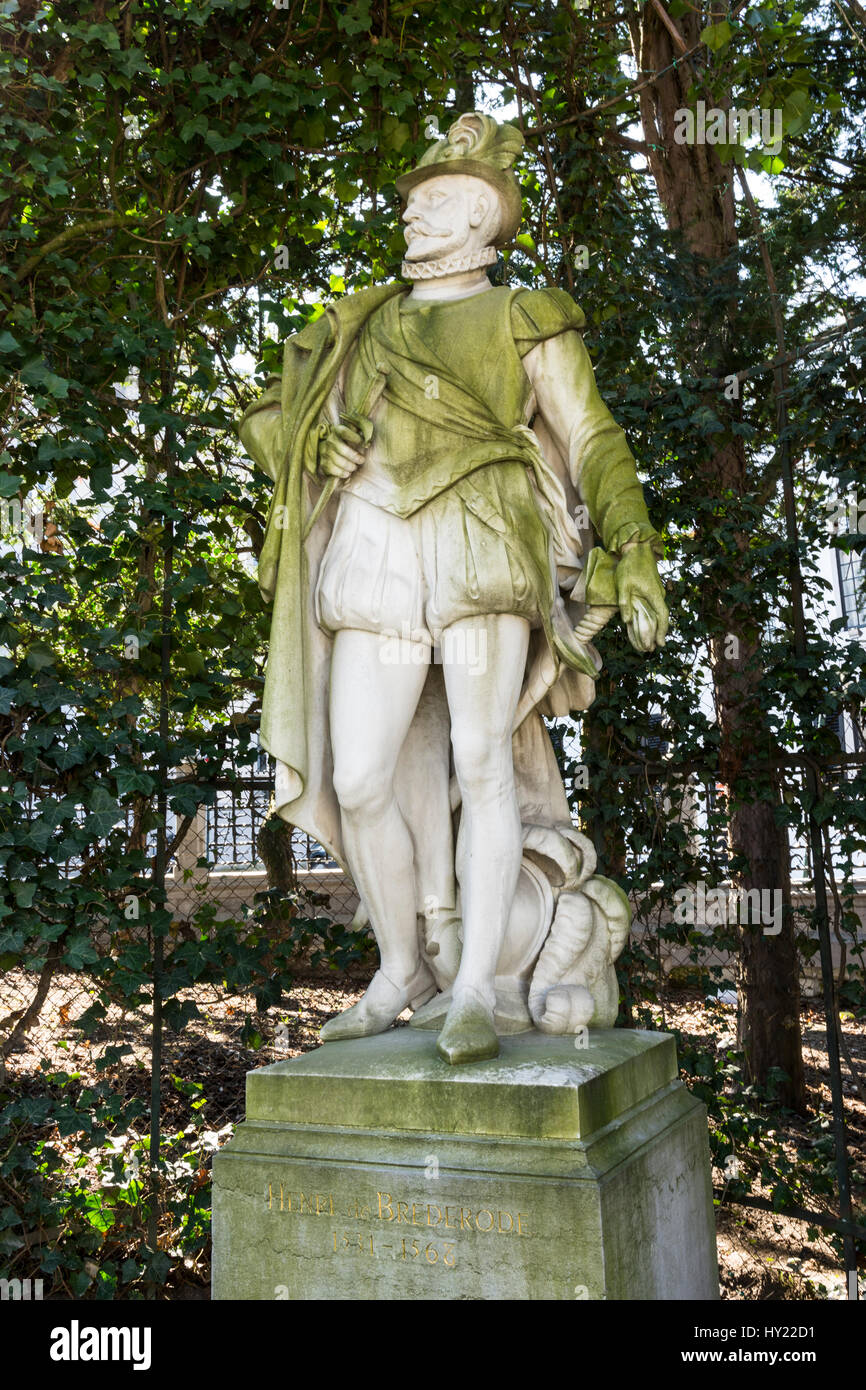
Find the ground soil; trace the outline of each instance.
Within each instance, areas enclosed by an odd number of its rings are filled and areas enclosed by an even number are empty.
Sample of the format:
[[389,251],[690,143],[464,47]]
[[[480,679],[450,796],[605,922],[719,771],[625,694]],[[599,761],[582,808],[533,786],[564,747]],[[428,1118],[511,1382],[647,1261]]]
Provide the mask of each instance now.
[[[365,982],[309,972],[298,975],[278,1006],[258,1016],[249,998],[200,987],[183,992],[197,1003],[201,1015],[178,1033],[167,1031],[164,1044],[162,1123],[164,1132],[203,1122],[223,1143],[243,1116],[245,1075],[250,1069],[315,1048],[322,1023],[360,998]],[[716,1209],[722,1298],[743,1300],[842,1299],[847,1294],[840,1252],[829,1231],[809,1232],[808,1222],[784,1215],[727,1203]],[[141,1017],[115,1008],[96,1038],[84,1038],[74,1023],[92,1001],[93,991],[83,976],[57,976],[36,1026],[30,1032],[24,1047],[8,1059],[7,1085],[37,1095],[44,1086],[44,1062],[54,1069],[79,1072],[85,1086],[105,1074],[124,1095],[150,1098],[149,1037]],[[696,989],[683,989],[643,1011],[642,1026],[678,1031],[685,1041],[723,1049],[734,1046],[735,1012],[733,1005],[708,1005]],[[854,1204],[863,1225],[866,1199],[866,1021],[846,1017],[845,1034],[851,1060],[859,1076],[859,1092],[848,1063],[844,1064],[844,1084],[851,1162],[855,1177]],[[831,1111],[823,1010],[813,1002],[804,1001],[802,1017],[804,1052],[811,1107],[828,1115]],[[207,1298],[207,1255],[189,1262],[169,1288],[171,1298]],[[133,1051],[106,1072],[97,1073],[95,1063],[106,1045],[128,1044]],[[177,1087],[172,1078],[201,1082],[205,1103],[194,1118],[190,1097]],[[15,1001],[15,981],[7,975],[0,984],[0,1015]],[[784,1138],[792,1143],[806,1133],[804,1122],[790,1116]],[[825,1198],[810,1205],[831,1217],[839,1215],[832,1199]],[[717,1168],[712,1176],[717,1189],[725,1188],[725,1173]],[[766,1195],[759,1182],[752,1185],[752,1196]]]

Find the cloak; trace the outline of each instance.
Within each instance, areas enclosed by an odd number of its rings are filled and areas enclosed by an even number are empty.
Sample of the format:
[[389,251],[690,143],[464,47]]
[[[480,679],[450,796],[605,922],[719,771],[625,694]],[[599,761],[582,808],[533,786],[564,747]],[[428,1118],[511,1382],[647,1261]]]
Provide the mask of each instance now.
[[[335,519],[338,495],[333,496],[304,541],[303,529],[321,487],[316,475],[319,428],[331,393],[350,352],[371,315],[410,286],[394,283],[363,290],[334,302],[316,320],[286,342],[282,374],[246,412],[239,427],[242,445],[275,484],[259,566],[259,585],[273,612],[259,742],[277,761],[275,804],[279,815],[317,840],[345,868],[339,808],[334,791],[328,720],[328,695],[332,639],[317,624],[312,606],[316,579]],[[592,548],[568,602],[561,602],[558,627],[574,627],[595,610],[608,618],[616,608],[615,553],[626,539],[656,539],[624,438],[591,384],[592,407],[576,432],[591,443],[584,448],[579,491],[569,461],[561,457],[541,419],[529,434],[539,461],[536,470],[540,493],[555,494],[554,504],[571,510],[584,501],[605,545]],[[416,847],[416,876],[419,910],[431,895],[443,908],[455,906],[451,813],[455,788],[449,785],[450,725],[441,668],[432,666],[397,767],[395,793]],[[514,742],[515,780],[523,823],[550,825],[571,821],[567,798],[542,715],[561,715],[590,706],[595,688],[592,676],[566,665],[568,645],[552,644],[548,627],[533,632]],[[562,290],[517,291],[530,323],[537,322],[537,341],[583,325],[583,313]],[[601,663],[592,646],[584,643],[597,670]]]

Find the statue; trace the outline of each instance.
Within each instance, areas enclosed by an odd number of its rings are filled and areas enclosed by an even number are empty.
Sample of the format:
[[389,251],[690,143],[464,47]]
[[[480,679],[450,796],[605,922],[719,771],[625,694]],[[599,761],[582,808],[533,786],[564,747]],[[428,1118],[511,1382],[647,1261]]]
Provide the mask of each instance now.
[[396,185],[405,203],[404,280],[341,297],[285,345],[283,371],[242,418],[240,440],[276,485],[260,562],[260,586],[274,607],[260,740],[277,761],[278,814],[318,839],[353,878],[378,946],[381,964],[362,1000],[322,1028],[323,1041],[380,1033],[410,1007],[413,1025],[436,1028],[438,1053],[452,1065],[496,1056],[499,1035],[532,1028],[561,1034],[614,1023],[618,996],[613,964],[629,933],[630,909],[623,891],[596,873],[593,846],[575,828],[543,718],[589,707],[601,662],[591,640],[618,610],[634,648],[647,653],[664,641],[668,619],[655,558],[660,549],[624,435],[600,399],[581,334],[585,316],[564,290],[493,287],[485,271],[520,227],[521,197],[512,166],[522,144],[520,131],[476,112],[461,116]]

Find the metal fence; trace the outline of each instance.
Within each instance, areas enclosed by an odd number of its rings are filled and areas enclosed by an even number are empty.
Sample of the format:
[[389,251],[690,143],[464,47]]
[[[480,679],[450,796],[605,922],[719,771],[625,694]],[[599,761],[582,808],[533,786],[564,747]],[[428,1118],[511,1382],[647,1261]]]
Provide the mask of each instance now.
[[[272,808],[273,784],[269,762],[264,755],[252,766],[215,789],[211,804],[201,807],[174,848],[166,872],[166,894],[172,917],[172,935],[181,940],[185,930],[208,930],[207,922],[251,922],[259,896],[270,888],[259,846],[261,832]],[[645,891],[634,895],[633,966],[629,977],[635,1025],[679,1029],[720,1053],[735,1046],[735,943],[705,914],[684,930],[675,924],[671,907]],[[778,1297],[782,1276],[795,1297],[843,1297],[848,1290],[838,1243],[838,1211],[831,1200],[783,1213],[766,1211],[767,1200],[759,1194],[731,1196],[730,1154],[719,1154],[713,1181],[719,1201],[719,1245],[729,1266],[728,1295],[736,1297],[740,1278],[748,1298],[764,1285],[781,1222],[787,1232],[784,1255],[764,1296]],[[190,1066],[194,1075],[210,1075],[208,1107],[209,1134],[220,1134],[242,1117],[244,1072],[286,1054],[281,1043],[296,995],[317,1027],[324,1018],[311,993],[291,987],[289,999],[262,1014],[250,993],[231,994],[214,986],[196,996],[215,1033],[171,1034],[165,1045],[162,1104],[170,1117],[174,1085]],[[42,996],[37,975],[18,969],[0,978],[0,1021],[10,1027],[30,1011],[31,1025],[6,1062],[26,1087],[42,1066],[85,1065],[91,1055],[74,1025],[92,1004],[94,991],[87,973],[54,975]],[[298,888],[298,910],[315,922],[350,925],[359,903],[354,886],[323,848],[297,829],[290,840]],[[828,832],[835,893],[843,892],[858,921],[834,932],[833,962],[866,980],[866,856],[846,845],[841,832]],[[725,881],[725,847],[714,825],[718,813],[716,785],[694,781],[675,790],[659,781],[654,790],[664,816],[679,820],[708,858],[717,882]],[[825,1095],[829,1064],[818,1003],[821,980],[813,951],[802,955],[804,1053],[817,1093]],[[804,943],[815,937],[809,846],[792,840],[792,897]],[[119,1004],[110,1010],[103,1029],[104,1046],[130,1045],[143,1070],[148,1041],[135,1014]],[[850,1098],[864,1099],[856,1048],[847,1050],[845,1088]],[[170,844],[180,825],[171,817],[166,832]],[[302,1046],[315,1045],[315,1032],[306,1032]],[[329,1008],[345,1006],[345,1000],[332,999]],[[835,776],[850,775],[843,765]]]

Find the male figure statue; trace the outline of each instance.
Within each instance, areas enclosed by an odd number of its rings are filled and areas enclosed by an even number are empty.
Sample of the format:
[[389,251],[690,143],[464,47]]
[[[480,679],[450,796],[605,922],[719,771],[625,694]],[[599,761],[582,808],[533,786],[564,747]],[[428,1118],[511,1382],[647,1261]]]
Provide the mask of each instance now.
[[[569,814],[540,714],[587,707],[599,661],[587,638],[618,607],[634,647],[645,652],[664,640],[668,620],[653,551],[658,544],[624,437],[599,397],[580,331],[584,316],[565,291],[493,288],[484,269],[519,228],[521,199],[511,165],[523,141],[518,130],[474,112],[460,118],[396,186],[405,200],[405,280],[344,297],[287,344],[282,376],[243,417],[241,441],[276,483],[259,580],[275,607],[260,737],[276,758],[279,814],[312,834],[349,868],[375,933],[381,965],[361,1002],[324,1026],[322,1039],[373,1035],[450,984],[438,1051],[453,1064],[497,1055],[496,980],[520,873],[526,822],[560,825]],[[602,543],[583,556],[589,518]],[[460,807],[455,849],[453,813]]]

